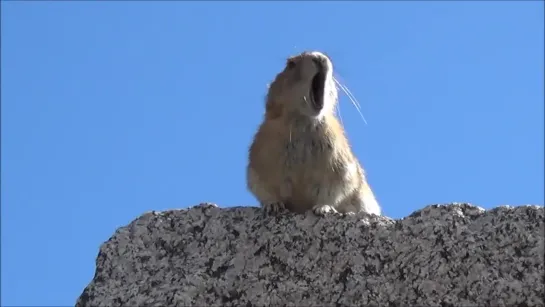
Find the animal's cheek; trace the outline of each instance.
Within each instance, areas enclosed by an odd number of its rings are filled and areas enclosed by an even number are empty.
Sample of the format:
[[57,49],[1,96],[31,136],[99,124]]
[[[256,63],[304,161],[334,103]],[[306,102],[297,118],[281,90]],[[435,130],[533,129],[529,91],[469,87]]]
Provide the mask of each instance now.
[[302,82],[304,78],[304,74],[303,70],[296,70],[298,71],[294,72],[292,76],[290,76],[290,79],[291,83],[297,83]]

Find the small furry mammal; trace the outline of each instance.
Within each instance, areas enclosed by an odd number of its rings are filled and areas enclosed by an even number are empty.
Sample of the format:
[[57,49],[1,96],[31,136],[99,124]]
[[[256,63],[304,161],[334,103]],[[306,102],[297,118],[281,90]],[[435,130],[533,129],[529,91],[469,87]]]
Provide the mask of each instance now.
[[380,215],[380,208],[366,180],[364,170],[352,152],[342,126],[334,114],[334,108],[338,101],[338,92],[333,79],[333,67],[329,58],[321,52],[305,52],[287,59],[287,64],[269,87],[266,103],[265,117],[259,128],[249,149],[249,162],[247,168],[247,186],[268,214],[286,209],[295,212],[302,213],[311,209],[319,215],[331,212],[347,213],[363,211]]

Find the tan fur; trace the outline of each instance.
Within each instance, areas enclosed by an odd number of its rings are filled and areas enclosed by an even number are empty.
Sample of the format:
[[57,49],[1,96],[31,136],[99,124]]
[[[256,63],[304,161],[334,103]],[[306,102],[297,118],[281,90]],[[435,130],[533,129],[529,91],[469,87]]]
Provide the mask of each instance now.
[[[337,99],[337,90],[333,82],[331,61],[324,54],[317,52],[306,52],[287,60],[295,63],[291,68],[289,64],[277,76],[270,86],[267,97],[265,117],[258,130],[250,147],[247,171],[247,186],[267,212],[286,209],[301,213],[311,209],[319,215],[330,211],[347,213],[363,211],[380,215],[380,209],[370,188],[366,181],[364,171],[352,151],[343,129],[333,112]],[[320,65],[316,64],[317,58],[327,64],[323,107],[319,112],[311,107],[309,92],[312,78],[317,74]]]

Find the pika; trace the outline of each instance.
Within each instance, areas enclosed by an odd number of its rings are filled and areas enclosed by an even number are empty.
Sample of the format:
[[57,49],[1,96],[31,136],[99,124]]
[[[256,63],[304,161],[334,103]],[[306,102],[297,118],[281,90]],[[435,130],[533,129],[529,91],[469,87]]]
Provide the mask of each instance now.
[[247,187],[267,213],[273,213],[285,210],[301,213],[311,210],[319,216],[330,212],[347,213],[366,212],[380,215],[381,210],[368,183],[363,169],[351,149],[343,128],[334,113],[334,108],[338,101],[338,91],[333,78],[333,65],[329,57],[319,51],[302,53],[288,58],[285,66],[270,85],[266,98],[264,119],[260,125],[249,148],[249,161],[247,167]]

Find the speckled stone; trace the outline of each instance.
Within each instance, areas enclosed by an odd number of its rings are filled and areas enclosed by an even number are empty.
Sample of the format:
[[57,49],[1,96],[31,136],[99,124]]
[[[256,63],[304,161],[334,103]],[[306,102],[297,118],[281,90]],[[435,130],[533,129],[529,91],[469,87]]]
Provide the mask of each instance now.
[[431,205],[399,220],[362,214],[316,216],[311,213],[301,214],[288,213],[267,217],[257,207],[220,208],[211,204],[203,204],[189,209],[146,213],[125,227],[120,228],[101,248],[96,263],[96,274],[77,301],[76,307],[94,306],[325,306],[544,306],[544,210],[542,206],[499,207],[488,211],[468,204]]

